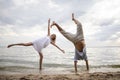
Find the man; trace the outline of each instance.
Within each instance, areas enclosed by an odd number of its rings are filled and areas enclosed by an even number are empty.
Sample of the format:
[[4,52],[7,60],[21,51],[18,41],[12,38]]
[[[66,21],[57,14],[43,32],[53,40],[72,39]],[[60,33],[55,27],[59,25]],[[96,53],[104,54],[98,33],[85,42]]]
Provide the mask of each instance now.
[[77,60],[85,60],[86,64],[87,71],[88,69],[89,71],[89,67],[87,58],[85,44],[83,32],[82,25],[79,21],[74,18],[74,14],[72,14],[72,19],[75,23],[77,26],[77,30],[76,34],[74,34],[67,32],[60,27],[57,23],[53,21],[53,24],[52,22],[51,27],[54,26],[56,26],[60,33],[74,44],[75,48],[75,52],[74,61],[75,72],[77,73]]

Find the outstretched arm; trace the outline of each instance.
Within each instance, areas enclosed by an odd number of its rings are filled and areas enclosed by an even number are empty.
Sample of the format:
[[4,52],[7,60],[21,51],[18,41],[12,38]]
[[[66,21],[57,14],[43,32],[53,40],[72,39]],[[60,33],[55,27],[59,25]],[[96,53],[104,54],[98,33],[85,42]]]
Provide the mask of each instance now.
[[78,20],[74,18],[74,13],[72,13],[72,19],[75,23],[76,24],[81,24]]
[[64,53],[65,53],[65,51],[58,47],[55,43],[51,42],[52,45],[56,47],[61,51]]
[[48,24],[48,36],[50,36],[50,19],[49,17]]

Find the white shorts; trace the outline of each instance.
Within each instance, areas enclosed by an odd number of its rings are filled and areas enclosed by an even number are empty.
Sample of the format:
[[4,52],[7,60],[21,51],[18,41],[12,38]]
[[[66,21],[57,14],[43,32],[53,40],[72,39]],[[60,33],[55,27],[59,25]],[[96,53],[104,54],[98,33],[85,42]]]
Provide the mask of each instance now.
[[39,53],[41,53],[41,52],[43,48],[43,46],[34,41],[33,43],[32,41],[34,49]]
[[41,52],[43,48],[47,47],[50,43],[50,37],[48,36],[46,36],[35,40],[32,42],[33,44],[34,49],[38,52],[40,53]]

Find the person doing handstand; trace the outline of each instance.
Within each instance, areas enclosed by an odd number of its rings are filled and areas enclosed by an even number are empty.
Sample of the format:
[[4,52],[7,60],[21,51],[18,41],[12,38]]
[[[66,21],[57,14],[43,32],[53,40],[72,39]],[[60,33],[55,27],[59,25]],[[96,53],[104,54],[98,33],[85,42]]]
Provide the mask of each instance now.
[[85,60],[86,64],[87,71],[88,69],[89,71],[88,58],[87,60],[86,50],[84,37],[83,32],[82,25],[79,21],[74,18],[74,14],[72,14],[72,19],[75,23],[77,26],[77,30],[76,34],[73,34],[69,32],[67,32],[64,30],[54,21],[53,22],[51,25],[51,27],[54,26],[56,26],[60,33],[66,38],[74,44],[75,48],[74,63],[75,72],[77,72],[77,60]]

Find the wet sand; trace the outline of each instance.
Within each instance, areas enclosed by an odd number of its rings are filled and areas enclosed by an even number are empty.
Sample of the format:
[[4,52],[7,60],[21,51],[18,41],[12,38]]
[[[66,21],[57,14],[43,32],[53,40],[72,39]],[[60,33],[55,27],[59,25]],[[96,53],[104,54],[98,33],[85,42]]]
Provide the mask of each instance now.
[[0,80],[120,80],[120,72],[95,72],[93,73],[86,73],[72,74],[55,74],[49,75],[51,74],[47,75],[49,74],[9,74],[5,75],[5,74],[0,75]]

